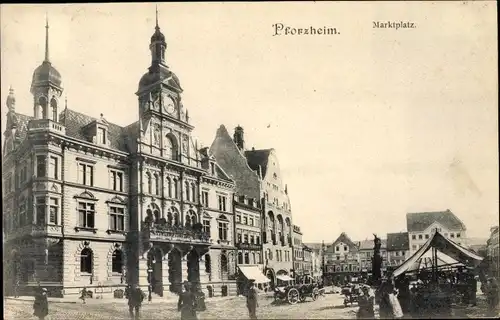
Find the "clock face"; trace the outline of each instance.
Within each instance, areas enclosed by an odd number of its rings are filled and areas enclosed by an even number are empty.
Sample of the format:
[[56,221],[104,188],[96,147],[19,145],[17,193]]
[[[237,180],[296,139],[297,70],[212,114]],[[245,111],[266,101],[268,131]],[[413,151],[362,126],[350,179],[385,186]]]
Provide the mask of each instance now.
[[166,95],[163,95],[163,103],[164,109],[167,113],[171,114],[174,113],[175,109],[175,105],[173,99]]

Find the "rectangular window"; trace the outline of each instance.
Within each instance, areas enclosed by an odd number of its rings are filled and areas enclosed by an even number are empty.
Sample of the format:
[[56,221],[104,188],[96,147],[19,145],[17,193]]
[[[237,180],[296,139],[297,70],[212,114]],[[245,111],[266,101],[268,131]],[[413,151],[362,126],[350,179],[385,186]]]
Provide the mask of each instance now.
[[118,191],[122,192],[123,190],[123,172],[114,170],[111,170],[112,189],[116,191]]
[[244,239],[244,243],[248,243],[248,236],[246,233],[243,238]]
[[222,211],[226,211],[226,200],[227,200],[226,196],[218,195],[218,200],[219,210]]
[[412,240],[416,240],[416,235],[412,235]]
[[260,236],[256,236],[256,244],[258,244],[259,246],[260,242]]
[[243,218],[243,224],[247,225],[248,223],[248,219],[245,215]]
[[202,191],[202,204],[204,207],[208,207],[209,205],[209,195],[208,191]]
[[56,180],[59,179],[59,173],[58,162],[58,158],[54,156],[51,156],[49,160],[49,170],[51,178],[56,179]]
[[252,218],[249,219],[249,224],[250,226],[254,226],[254,219]]
[[49,216],[49,223],[51,224],[58,225],[58,216],[59,206],[59,202],[57,198],[50,198],[50,206],[49,211],[50,209]]
[[106,130],[103,128],[98,128],[98,139],[99,143],[104,144],[106,144]]
[[93,186],[93,171],[94,167],[91,165],[80,163],[78,166],[78,182],[84,185],[86,185]]
[[241,243],[242,241],[242,235],[243,234],[239,233],[237,235],[237,243]]
[[425,239],[429,239],[429,234],[426,234],[425,237]]
[[454,238],[455,237],[454,233],[450,233],[450,238]]
[[43,197],[39,197],[41,198],[36,198],[36,220],[38,225],[45,225],[46,221],[46,199]]
[[122,207],[117,207],[111,206],[110,209],[110,230],[119,231],[124,231],[124,208]]
[[460,233],[456,233],[456,238],[460,238]]
[[238,214],[236,217],[236,222],[239,223],[241,222],[241,215]]
[[79,218],[79,222],[78,226],[84,228],[94,228],[95,224],[94,222],[95,220],[95,204],[93,203],[83,202],[79,202],[78,207]]
[[227,240],[228,234],[228,224],[223,222],[219,222],[219,239],[222,240]]
[[210,220],[204,220],[203,223],[203,229],[204,233],[209,234],[210,234],[210,230],[211,228],[210,224]]
[[37,177],[45,177],[46,175],[46,156],[40,155],[36,157],[37,165]]
[[254,244],[254,237],[252,234],[250,237],[250,243],[253,244]]
[[420,240],[423,238],[422,234],[419,234],[418,237],[419,241]]

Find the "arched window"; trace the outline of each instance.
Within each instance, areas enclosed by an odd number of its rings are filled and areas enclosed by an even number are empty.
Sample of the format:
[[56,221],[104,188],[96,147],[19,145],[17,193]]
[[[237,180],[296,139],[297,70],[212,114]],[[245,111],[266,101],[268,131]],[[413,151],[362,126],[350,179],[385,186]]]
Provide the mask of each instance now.
[[112,272],[115,273],[122,273],[123,263],[123,254],[121,250],[117,249],[115,250],[114,251],[112,257]]
[[175,179],[173,181],[173,198],[178,198],[178,181],[179,180]]
[[83,273],[92,273],[93,261],[93,254],[92,250],[88,248],[84,248],[81,252],[80,256],[81,258],[80,272]]
[[170,213],[171,211],[172,219],[172,225],[176,225],[175,226],[179,225],[180,221],[179,216],[179,212],[177,208],[173,207],[171,207],[169,211]]
[[238,252],[238,264],[243,264],[243,256],[242,252]]
[[152,194],[152,180],[151,175],[148,171],[146,174],[147,190],[147,192],[150,194]]
[[254,253],[256,252],[252,253],[252,256],[253,260],[252,258],[253,264],[254,264],[258,263],[256,259],[256,254]]
[[172,198],[172,182],[170,178],[171,177],[167,177],[167,193],[169,198]]
[[155,223],[159,223],[159,221],[161,217],[160,218],[160,214],[159,210],[155,209],[153,213],[154,215],[154,221]]
[[145,222],[147,223],[151,223],[154,222],[153,214],[151,210],[152,209],[147,209],[146,214]]
[[185,192],[186,200],[189,201],[190,199],[190,187],[188,182],[185,182]]
[[173,217],[172,212],[169,211],[167,214],[167,221],[168,225],[172,225],[173,223]]
[[257,253],[257,258],[256,263],[257,263],[261,264],[262,262],[261,258],[261,254],[259,253]]
[[48,117],[48,102],[46,98],[42,96],[42,97],[39,98],[39,105],[41,110],[37,110],[37,114],[39,117],[40,115],[42,119],[47,119]]
[[245,260],[245,264],[249,264],[250,263],[249,258],[249,254],[247,251],[247,254],[246,252],[244,256]]
[[223,273],[227,273],[228,271],[228,261],[226,255],[222,254],[220,259],[221,261],[221,272]]
[[177,160],[177,149],[176,144],[172,137],[168,134],[167,134],[165,138],[165,147],[166,157],[167,157],[173,160]]
[[192,183],[194,184],[191,184],[191,192],[192,202],[196,202],[197,199],[196,194],[197,196],[196,188],[196,184]]
[[206,273],[210,273],[211,271],[211,258],[209,254],[206,254],[205,257],[205,271]]
[[155,174],[154,176],[155,184],[155,195],[159,195],[160,193],[160,187],[161,187],[160,183],[160,179],[158,175],[159,174]]
[[57,111],[57,101],[53,98],[52,97],[50,105],[51,103],[52,116],[52,120],[55,122],[57,122],[57,116],[58,118]]

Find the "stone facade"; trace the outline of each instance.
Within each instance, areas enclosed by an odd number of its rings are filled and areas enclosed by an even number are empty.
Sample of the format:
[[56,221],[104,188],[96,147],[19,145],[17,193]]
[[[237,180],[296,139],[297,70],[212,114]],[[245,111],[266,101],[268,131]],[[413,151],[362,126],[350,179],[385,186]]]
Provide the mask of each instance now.
[[40,283],[49,288],[51,295],[77,295],[84,287],[99,295],[111,294],[129,284],[136,284],[159,295],[178,292],[182,281],[187,280],[200,285],[205,290],[210,285],[219,296],[223,287],[235,292],[236,250],[234,243],[234,217],[233,202],[235,183],[224,171],[207,148],[200,150],[191,136],[193,128],[181,99],[182,91],[179,80],[165,64],[166,39],[157,25],[151,40],[151,67],[139,82],[138,97],[139,120],[123,128],[110,122],[102,116],[97,119],[69,109],[67,103],[61,113],[62,77],[49,60],[47,47],[45,61],[34,72],[31,90],[33,97],[33,117],[16,112],[14,90],[10,92],[7,102],[8,111],[3,154],[4,210],[5,244],[8,254],[5,279],[19,279],[25,291]]

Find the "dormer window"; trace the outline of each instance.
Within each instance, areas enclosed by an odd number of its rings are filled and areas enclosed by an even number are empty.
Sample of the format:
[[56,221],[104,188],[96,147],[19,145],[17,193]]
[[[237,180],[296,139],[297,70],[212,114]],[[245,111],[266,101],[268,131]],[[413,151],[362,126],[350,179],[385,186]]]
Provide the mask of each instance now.
[[214,163],[210,163],[211,173],[213,175],[215,175],[215,164]]
[[106,129],[101,127],[100,126],[97,130],[97,140],[99,144],[106,144]]

